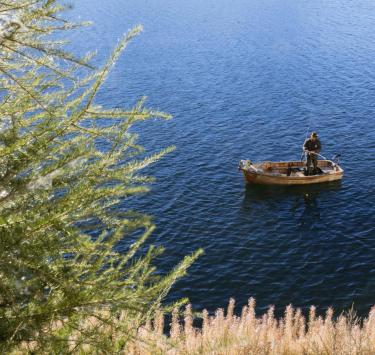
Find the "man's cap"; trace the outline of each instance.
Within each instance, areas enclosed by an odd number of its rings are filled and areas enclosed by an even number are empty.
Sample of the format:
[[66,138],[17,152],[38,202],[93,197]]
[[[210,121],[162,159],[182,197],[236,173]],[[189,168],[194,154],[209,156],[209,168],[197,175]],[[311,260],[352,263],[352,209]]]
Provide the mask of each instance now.
[[318,137],[318,134],[316,132],[312,132],[311,135],[313,137]]

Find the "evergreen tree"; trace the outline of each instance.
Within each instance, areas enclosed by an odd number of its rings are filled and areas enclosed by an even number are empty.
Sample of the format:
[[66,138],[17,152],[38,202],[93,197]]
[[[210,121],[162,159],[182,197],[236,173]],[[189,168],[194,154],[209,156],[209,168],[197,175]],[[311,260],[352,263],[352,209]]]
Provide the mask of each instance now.
[[[0,278],[0,352],[5,353],[15,349],[59,353],[84,349],[88,343],[99,352],[122,350],[138,327],[153,318],[173,283],[182,276],[201,251],[187,257],[167,275],[157,277],[153,260],[163,252],[161,247],[145,247],[144,243],[154,228],[149,216],[130,210],[125,211],[114,208],[120,201],[148,191],[147,184],[153,179],[140,174],[141,170],[173,149],[169,148],[145,158],[142,147],[136,144],[137,136],[128,130],[136,123],[154,117],[169,119],[169,115],[145,108],[143,98],[131,109],[101,107],[95,104],[95,99],[111,68],[131,39],[141,31],[139,26],[125,35],[106,63],[100,68],[93,68],[91,55],[79,58],[64,50],[64,41],[54,39],[63,37],[63,32],[84,25],[67,22],[62,16],[66,8],[53,0],[5,0],[0,2],[0,242],[1,257]],[[128,237],[128,251],[120,253],[116,251],[117,242]],[[114,334],[122,334],[116,341]]]

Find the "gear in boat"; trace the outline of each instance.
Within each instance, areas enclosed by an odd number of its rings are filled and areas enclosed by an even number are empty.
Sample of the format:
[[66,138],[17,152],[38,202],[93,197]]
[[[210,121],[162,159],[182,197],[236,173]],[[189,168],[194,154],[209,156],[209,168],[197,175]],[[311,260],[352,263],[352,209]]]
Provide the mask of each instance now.
[[339,180],[342,179],[343,173],[343,169],[338,164],[332,160],[318,160],[317,165],[318,174],[312,175],[308,175],[305,163],[300,161],[274,162],[265,162],[253,163],[248,160],[241,160],[239,164],[239,169],[243,172],[246,182],[257,184],[293,185],[319,183],[323,182]]

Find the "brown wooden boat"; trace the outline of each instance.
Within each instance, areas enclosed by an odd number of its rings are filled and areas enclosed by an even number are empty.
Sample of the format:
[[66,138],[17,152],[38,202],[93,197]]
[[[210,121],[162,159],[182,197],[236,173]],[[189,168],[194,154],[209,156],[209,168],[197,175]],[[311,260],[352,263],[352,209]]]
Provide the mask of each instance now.
[[239,164],[239,168],[243,173],[247,183],[269,185],[300,185],[320,183],[334,181],[342,179],[344,171],[336,162],[329,160],[318,160],[319,173],[318,174],[306,176],[306,163],[302,161],[270,162],[265,162],[253,163],[248,160],[241,160]]

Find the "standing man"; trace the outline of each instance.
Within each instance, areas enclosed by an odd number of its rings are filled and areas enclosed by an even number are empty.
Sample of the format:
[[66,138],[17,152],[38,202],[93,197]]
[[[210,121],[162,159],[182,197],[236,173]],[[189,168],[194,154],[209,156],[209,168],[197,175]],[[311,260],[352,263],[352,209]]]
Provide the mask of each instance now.
[[[320,152],[321,148],[321,143],[318,138],[318,136],[316,132],[312,132],[310,138],[305,140],[303,147],[304,152],[307,154],[307,171],[308,175],[316,174],[317,170],[317,154]],[[312,174],[311,173],[311,164],[313,164],[313,169]]]

